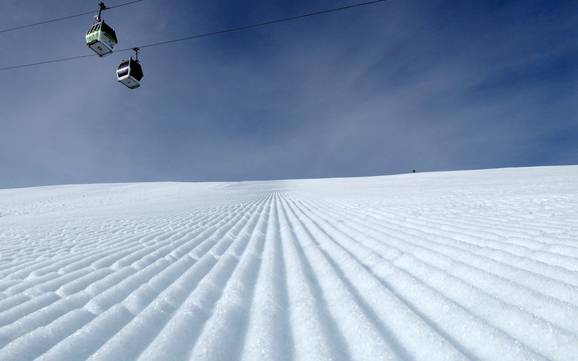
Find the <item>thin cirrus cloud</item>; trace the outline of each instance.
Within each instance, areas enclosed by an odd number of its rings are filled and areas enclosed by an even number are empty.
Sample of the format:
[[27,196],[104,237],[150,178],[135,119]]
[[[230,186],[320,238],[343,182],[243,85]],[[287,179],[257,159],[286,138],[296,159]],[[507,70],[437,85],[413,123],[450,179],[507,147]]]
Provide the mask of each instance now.
[[[114,67],[126,54],[1,73],[0,187],[93,182],[237,180],[376,175],[419,170],[439,170],[572,163],[578,162],[578,147],[567,135],[578,130],[575,101],[578,54],[569,38],[576,38],[578,20],[570,2],[508,1],[495,4],[482,0],[456,4],[448,1],[392,1],[386,4],[302,21],[143,51],[144,86],[133,93],[114,83]],[[286,3],[255,0],[241,6],[230,1],[166,2],[150,1],[109,13],[106,18],[116,27],[123,47],[301,13],[348,3],[323,1]],[[11,49],[2,65],[87,52],[81,39],[90,18],[50,25],[42,29],[61,33],[59,42],[31,46],[38,32],[29,30],[0,37],[0,49]],[[0,20],[9,25],[86,9],[93,3],[66,1],[57,8],[40,10],[17,1],[7,5],[15,16],[1,15]]]

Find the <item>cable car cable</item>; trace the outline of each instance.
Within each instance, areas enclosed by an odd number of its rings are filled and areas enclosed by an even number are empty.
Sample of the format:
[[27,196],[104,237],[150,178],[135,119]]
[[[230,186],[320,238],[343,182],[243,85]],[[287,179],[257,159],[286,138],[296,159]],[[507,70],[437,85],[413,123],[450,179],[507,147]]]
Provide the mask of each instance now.
[[85,54],[87,55],[74,56],[62,58],[54,59],[32,63],[11,66],[0,68],[0,72],[17,69],[42,65],[55,63],[64,62],[80,59],[92,57],[96,57],[98,55],[94,54]]
[[[220,35],[228,33],[237,32],[271,25],[321,15],[332,13],[375,4],[387,2],[391,0],[373,0],[365,2],[334,8],[314,12],[257,23],[249,25],[231,28],[212,32],[202,33],[174,39],[139,45],[137,47],[141,49],[170,44],[190,40]],[[54,63],[63,62],[92,57],[97,57],[96,53],[84,55],[74,56],[43,61],[32,63],[9,66],[0,68],[0,72],[5,71]],[[115,52],[121,52],[132,51],[136,46],[131,47],[117,50]]]
[[[138,46],[141,49],[174,43],[188,40],[192,40],[207,37],[236,32],[257,28],[280,23],[293,21],[305,18],[337,12],[359,7],[385,2],[390,0],[374,0],[361,3],[353,4],[336,8],[328,9],[305,14],[272,20],[259,23],[211,32],[192,35],[180,38],[152,43]],[[130,48],[120,49],[116,51],[125,51],[132,50],[133,47]]]
[[[56,22],[62,21],[93,14],[94,10],[85,12],[56,18],[55,18],[42,21],[34,23],[4,29],[0,29],[0,34],[3,33],[11,32],[24,29],[38,26]],[[130,5],[141,2],[146,0],[135,0],[127,2],[111,6],[107,6],[104,10],[109,10],[118,8]]]

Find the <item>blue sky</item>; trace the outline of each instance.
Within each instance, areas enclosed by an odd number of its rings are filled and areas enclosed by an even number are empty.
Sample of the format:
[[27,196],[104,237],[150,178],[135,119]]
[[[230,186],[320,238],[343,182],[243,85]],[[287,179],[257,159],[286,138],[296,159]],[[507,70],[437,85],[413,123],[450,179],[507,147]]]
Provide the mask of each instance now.
[[[149,181],[218,181],[375,175],[422,171],[565,164],[578,164],[578,6],[575,1],[488,1],[392,0],[388,3],[234,34],[147,49],[141,55],[145,76],[142,88],[132,92],[115,82],[114,69],[126,53],[0,73],[0,188],[57,184]],[[354,3],[355,0],[274,1],[256,0],[238,2],[221,0],[172,1],[148,0],[136,5],[107,11],[105,18],[117,31],[121,48]],[[66,56],[90,54],[82,39],[93,18],[87,17],[0,35],[0,67]],[[65,0],[57,2],[4,0],[0,10],[0,29],[96,8],[96,1]]]

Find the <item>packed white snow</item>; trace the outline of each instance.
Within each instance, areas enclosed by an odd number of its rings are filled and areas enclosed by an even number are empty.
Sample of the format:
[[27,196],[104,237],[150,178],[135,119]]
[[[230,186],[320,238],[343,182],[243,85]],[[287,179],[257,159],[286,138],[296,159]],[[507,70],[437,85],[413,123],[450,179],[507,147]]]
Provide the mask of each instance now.
[[155,183],[63,186],[0,190],[0,360],[315,360],[578,360],[578,166],[414,174],[363,178],[225,183]]

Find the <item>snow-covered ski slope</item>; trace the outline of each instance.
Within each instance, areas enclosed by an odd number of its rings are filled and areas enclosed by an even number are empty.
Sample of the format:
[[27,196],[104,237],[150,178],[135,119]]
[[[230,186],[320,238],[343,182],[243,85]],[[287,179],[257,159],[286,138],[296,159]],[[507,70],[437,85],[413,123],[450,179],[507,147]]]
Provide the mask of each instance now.
[[367,178],[227,183],[165,183],[61,186],[0,191],[0,360],[313,360],[578,360],[578,166],[415,174]]

